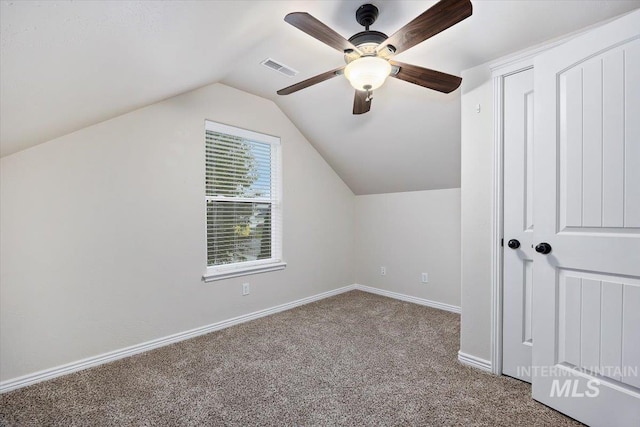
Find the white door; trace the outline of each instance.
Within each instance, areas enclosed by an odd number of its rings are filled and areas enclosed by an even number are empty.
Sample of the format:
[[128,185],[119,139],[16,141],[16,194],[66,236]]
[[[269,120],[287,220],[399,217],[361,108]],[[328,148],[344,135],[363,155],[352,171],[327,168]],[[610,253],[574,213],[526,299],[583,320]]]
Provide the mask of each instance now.
[[533,237],[533,68],[504,77],[503,89],[503,108],[504,170],[503,211],[504,224],[503,265],[503,354],[502,373],[530,382],[532,331],[531,319],[534,251],[532,247]]
[[533,349],[532,392],[535,399],[591,426],[640,426],[640,263],[640,11],[636,11],[541,55],[535,60],[534,87],[536,98],[534,117],[535,244],[547,243],[551,249],[549,254],[535,253],[534,260],[536,268],[533,280]]

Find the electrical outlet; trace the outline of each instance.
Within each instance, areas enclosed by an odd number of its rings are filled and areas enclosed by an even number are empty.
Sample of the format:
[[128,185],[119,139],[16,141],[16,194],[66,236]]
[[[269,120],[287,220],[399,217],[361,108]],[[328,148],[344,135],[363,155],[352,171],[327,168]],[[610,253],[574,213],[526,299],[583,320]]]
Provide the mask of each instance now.
[[428,283],[428,273],[421,273],[421,283]]
[[386,267],[382,266],[381,268],[380,266],[380,272],[381,276],[385,276],[386,274]]
[[250,287],[249,283],[243,283],[242,286],[242,295],[245,296],[250,294]]

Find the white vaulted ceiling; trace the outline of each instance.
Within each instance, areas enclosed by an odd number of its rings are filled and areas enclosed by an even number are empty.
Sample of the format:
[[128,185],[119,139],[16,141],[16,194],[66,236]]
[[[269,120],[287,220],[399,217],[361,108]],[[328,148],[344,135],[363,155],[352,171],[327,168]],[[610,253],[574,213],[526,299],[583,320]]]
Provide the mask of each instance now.
[[[355,10],[367,0],[319,1],[1,1],[0,18],[0,154],[4,156],[169,97],[218,81],[275,101],[357,195],[362,194],[458,187],[460,183],[460,90],[445,95],[391,78],[375,94],[370,113],[352,116],[353,90],[342,76],[287,96],[277,96],[276,90],[344,64],[341,54],[282,21],[286,14],[293,11],[307,11],[347,38],[362,30],[354,18]],[[473,16],[398,56],[397,60],[454,74],[504,55],[574,31],[640,7],[640,1],[473,1]],[[436,2],[432,1],[404,1],[373,0],[381,14],[371,29],[390,35]],[[291,79],[259,65],[268,56],[301,72]]]

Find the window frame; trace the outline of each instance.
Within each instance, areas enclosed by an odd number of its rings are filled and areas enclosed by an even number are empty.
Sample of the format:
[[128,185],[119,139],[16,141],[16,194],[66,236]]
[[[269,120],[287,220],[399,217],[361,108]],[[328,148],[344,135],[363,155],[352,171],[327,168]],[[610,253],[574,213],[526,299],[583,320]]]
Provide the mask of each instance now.
[[[210,266],[206,257],[203,279],[206,283],[229,278],[281,270],[285,268],[287,263],[283,261],[282,252],[282,242],[283,238],[282,225],[282,164],[281,141],[279,137],[224,124],[209,120],[205,120],[205,151],[206,145],[207,131],[215,132],[245,139],[249,141],[269,144],[271,148],[270,180],[271,184],[270,200],[271,210],[271,257],[267,259],[237,262]],[[207,203],[213,196],[208,196],[205,188],[204,194],[205,230],[205,252],[208,252],[207,207]],[[229,197],[224,199],[232,200],[250,201],[246,198],[238,197]],[[206,156],[205,159],[205,176],[207,169]]]

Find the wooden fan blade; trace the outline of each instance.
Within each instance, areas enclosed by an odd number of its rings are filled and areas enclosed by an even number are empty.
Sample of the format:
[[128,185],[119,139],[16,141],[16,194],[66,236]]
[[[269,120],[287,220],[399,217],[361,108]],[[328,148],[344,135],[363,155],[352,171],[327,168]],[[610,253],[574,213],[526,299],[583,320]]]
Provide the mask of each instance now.
[[311,15],[305,12],[294,12],[286,15],[284,20],[288,23],[320,41],[341,52],[349,49],[361,53],[354,45],[339,34]]
[[339,72],[345,68],[345,65],[335,69],[315,76],[295,84],[279,90],[277,92],[278,95],[287,95],[313,85],[324,81],[334,77],[340,74]]
[[363,91],[355,90],[355,93],[353,109],[353,114],[356,115],[365,113],[369,111],[371,106],[371,100],[367,100],[367,92]]
[[394,61],[389,61],[392,66],[396,66],[400,68],[399,72],[394,75],[392,74],[389,76],[444,93],[449,93],[458,88],[461,84],[462,78],[441,72],[413,65],[401,63]]
[[394,53],[397,54],[410,48],[454,25],[472,15],[472,5],[470,0],[440,0],[440,1],[403,27],[378,46],[377,52],[380,52],[389,45],[393,46],[395,49]]

